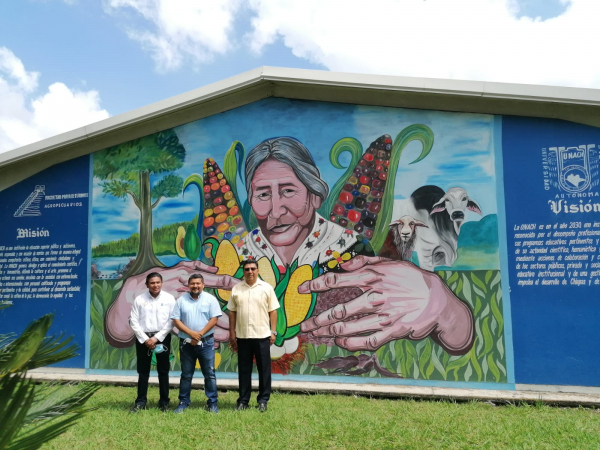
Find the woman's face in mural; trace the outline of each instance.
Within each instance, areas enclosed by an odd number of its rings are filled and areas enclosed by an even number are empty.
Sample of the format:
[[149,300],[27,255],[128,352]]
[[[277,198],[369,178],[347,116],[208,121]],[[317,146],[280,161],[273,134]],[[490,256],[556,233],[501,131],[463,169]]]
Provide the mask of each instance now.
[[310,227],[314,218],[315,211],[321,204],[321,198],[311,193],[303,183],[298,179],[290,166],[274,159],[269,159],[258,167],[251,182],[252,192],[250,203],[263,233],[273,246],[286,246],[294,244],[299,239],[306,239],[302,232]]

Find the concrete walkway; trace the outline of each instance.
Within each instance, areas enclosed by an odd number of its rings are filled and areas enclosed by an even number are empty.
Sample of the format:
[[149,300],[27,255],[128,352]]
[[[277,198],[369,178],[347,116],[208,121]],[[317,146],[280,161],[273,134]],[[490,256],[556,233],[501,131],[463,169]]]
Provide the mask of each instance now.
[[[539,401],[553,405],[572,406],[600,407],[600,393],[580,393],[547,391],[469,389],[457,388],[370,384],[361,384],[326,382],[307,382],[280,380],[272,380],[273,390],[284,392],[313,393],[326,393],[346,395],[354,395],[387,398],[417,398],[440,399],[462,401],[477,400],[503,404],[523,402],[534,403]],[[32,378],[40,381],[93,382],[109,385],[126,386],[136,386],[137,377],[129,375],[124,376],[87,374],[81,369],[59,369],[43,368],[28,372]],[[220,390],[237,390],[238,385],[237,379],[219,378],[218,385]],[[203,379],[194,377],[193,382],[193,388],[203,388]],[[170,386],[176,389],[179,385],[179,377],[170,377]],[[158,385],[158,377],[150,377],[150,385]],[[258,389],[258,381],[253,380],[253,389]]]

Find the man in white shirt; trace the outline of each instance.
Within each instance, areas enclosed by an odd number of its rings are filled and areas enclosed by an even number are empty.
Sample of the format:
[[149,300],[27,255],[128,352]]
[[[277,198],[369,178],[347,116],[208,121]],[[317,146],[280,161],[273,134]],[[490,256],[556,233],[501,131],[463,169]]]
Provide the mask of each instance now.
[[169,404],[169,375],[170,363],[169,358],[171,337],[170,333],[173,327],[173,322],[171,314],[176,302],[174,297],[170,294],[162,291],[162,276],[155,271],[146,276],[147,292],[135,298],[130,317],[130,325],[136,336],[136,346],[138,381],[137,397],[135,403],[130,412],[135,413],[146,408],[149,376],[153,351],[156,355],[160,394],[159,407],[162,411],[167,411]]
[[237,410],[248,409],[248,404],[250,400],[253,359],[256,358],[256,362],[259,380],[258,408],[260,412],[266,412],[271,390],[271,369],[270,346],[275,342],[277,319],[277,310],[280,306],[272,286],[258,278],[258,266],[255,260],[247,260],[242,262],[244,281],[234,286],[228,303],[230,328],[230,346],[238,351],[239,397],[237,401]]
[[179,393],[179,405],[173,412],[177,414],[182,413],[190,405],[192,380],[195,370],[196,361],[200,362],[200,367],[204,377],[204,387],[207,400],[207,408],[210,412],[218,413],[218,394],[214,363],[215,359],[213,329],[222,313],[220,306],[216,298],[207,292],[203,292],[204,282],[203,276],[199,274],[192,274],[188,280],[189,293],[184,294],[178,298],[171,317],[179,331],[181,374]]

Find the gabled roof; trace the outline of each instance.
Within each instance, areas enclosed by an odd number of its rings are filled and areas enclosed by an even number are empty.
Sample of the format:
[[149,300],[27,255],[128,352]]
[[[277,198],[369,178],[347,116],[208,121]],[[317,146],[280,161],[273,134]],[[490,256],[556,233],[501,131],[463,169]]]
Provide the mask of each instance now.
[[592,89],[453,80],[371,75],[270,67],[261,67],[162,101],[7,152],[0,153],[0,191],[52,165],[139,137],[187,123],[269,97],[275,97],[381,106],[478,113],[527,116],[561,119],[600,127],[600,90]]

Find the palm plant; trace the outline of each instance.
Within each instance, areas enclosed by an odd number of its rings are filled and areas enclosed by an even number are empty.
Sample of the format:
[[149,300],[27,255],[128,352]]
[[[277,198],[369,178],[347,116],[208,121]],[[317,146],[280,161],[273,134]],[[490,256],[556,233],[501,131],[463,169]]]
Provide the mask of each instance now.
[[[46,442],[60,435],[73,425],[83,414],[92,409],[83,407],[87,400],[95,393],[99,386],[92,384],[82,384],[71,387],[54,384],[40,385],[26,375],[28,370],[60,362],[75,356],[78,349],[76,344],[71,343],[72,337],[66,338],[61,335],[57,337],[45,337],[53,320],[53,315],[49,314],[31,323],[19,337],[9,334],[0,335],[0,425],[0,450],[15,450],[36,449]],[[0,310],[8,307],[10,302],[0,302]]]

